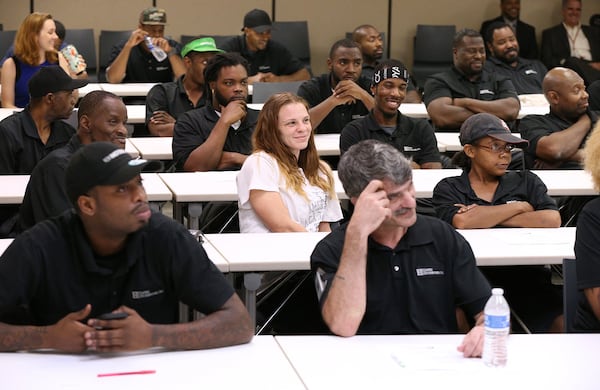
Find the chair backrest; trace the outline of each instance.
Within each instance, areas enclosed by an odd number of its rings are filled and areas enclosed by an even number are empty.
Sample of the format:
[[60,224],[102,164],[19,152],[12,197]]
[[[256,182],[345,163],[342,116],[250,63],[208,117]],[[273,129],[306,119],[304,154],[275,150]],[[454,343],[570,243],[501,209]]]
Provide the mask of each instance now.
[[284,45],[296,57],[305,64],[305,66],[310,67],[310,46],[308,29],[308,25],[307,21],[284,21],[282,22],[273,22],[272,29],[272,39]]
[[89,76],[95,75],[98,66],[97,61],[96,47],[93,29],[69,29],[66,31],[65,40],[66,42],[74,45],[86,61],[87,68],[87,72]]
[[299,86],[305,81],[293,81],[291,82],[257,82],[252,85],[253,89],[252,96],[252,103],[263,103],[273,94],[283,92],[288,92],[297,93]]
[[181,44],[184,45],[195,39],[203,37],[212,37],[215,41],[217,48],[220,48],[224,42],[236,36],[237,35],[215,35],[205,34],[201,34],[199,35],[181,35]]
[[452,42],[457,28],[453,25],[421,25],[417,25],[416,34],[414,42],[414,62],[452,63],[453,59],[452,50]]
[[589,23],[591,26],[600,27],[600,14],[593,14],[590,18]]
[[416,34],[414,41],[413,66],[412,74],[419,89],[423,89],[426,79],[433,74],[441,72],[450,68],[453,64],[452,43],[457,28],[453,25],[417,25]]
[[106,82],[106,77],[105,72],[110,59],[113,46],[114,46],[127,39],[131,34],[130,30],[113,31],[105,30],[101,30],[99,37],[99,49],[98,72],[97,70],[98,77],[98,81],[102,82]]
[[[389,57],[389,52],[387,42],[386,44],[385,32],[380,32],[381,37],[383,44],[383,50],[382,59],[388,59]],[[345,34],[345,38],[350,39],[352,39],[353,32],[346,32]]]
[[579,292],[577,286],[576,259],[563,259],[563,306],[564,328],[565,332],[569,333],[574,332],[573,325],[578,305]]
[[0,31],[0,58],[4,57],[9,48],[13,45],[15,36],[16,34],[16,30],[7,30],[5,31]]

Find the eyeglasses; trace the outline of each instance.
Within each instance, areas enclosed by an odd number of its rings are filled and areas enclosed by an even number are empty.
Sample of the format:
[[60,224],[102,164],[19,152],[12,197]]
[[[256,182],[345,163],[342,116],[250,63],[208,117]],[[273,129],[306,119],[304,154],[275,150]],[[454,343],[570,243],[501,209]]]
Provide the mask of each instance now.
[[515,148],[515,144],[508,144],[502,145],[497,143],[493,143],[489,145],[485,145],[479,144],[474,146],[484,148],[488,150],[489,150],[494,153],[502,153],[504,152],[509,153]]

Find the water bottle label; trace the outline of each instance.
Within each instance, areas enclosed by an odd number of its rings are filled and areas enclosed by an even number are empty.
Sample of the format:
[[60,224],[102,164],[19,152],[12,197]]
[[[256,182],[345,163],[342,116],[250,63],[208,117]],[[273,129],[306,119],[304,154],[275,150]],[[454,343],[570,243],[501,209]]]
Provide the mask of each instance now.
[[488,328],[498,329],[505,328],[509,328],[510,324],[509,323],[509,317],[505,315],[485,315],[485,327]]

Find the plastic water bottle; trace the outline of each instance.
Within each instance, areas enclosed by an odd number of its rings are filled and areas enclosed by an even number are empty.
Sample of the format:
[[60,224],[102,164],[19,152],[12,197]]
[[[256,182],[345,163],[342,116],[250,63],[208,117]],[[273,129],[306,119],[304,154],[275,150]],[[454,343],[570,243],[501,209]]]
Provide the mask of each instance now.
[[487,366],[498,367],[502,367],[506,365],[507,361],[507,344],[510,328],[510,309],[508,304],[503,295],[504,292],[502,288],[492,288],[492,295],[486,304],[484,310],[485,330],[483,354],[483,361]]
[[164,61],[167,57],[167,55],[163,49],[154,45],[150,36],[146,36],[145,39],[146,44],[148,48],[158,62],[160,62]]

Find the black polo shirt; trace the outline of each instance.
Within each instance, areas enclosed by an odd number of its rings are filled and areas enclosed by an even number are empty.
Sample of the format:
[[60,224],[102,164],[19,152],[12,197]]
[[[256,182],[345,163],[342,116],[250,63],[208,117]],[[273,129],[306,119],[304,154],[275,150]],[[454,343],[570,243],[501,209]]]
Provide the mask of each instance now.
[[438,217],[452,225],[452,220],[459,208],[455,204],[491,206],[500,205],[516,201],[525,201],[531,204],[534,210],[557,210],[556,202],[547,194],[547,187],[538,176],[529,171],[509,171],[499,178],[499,183],[491,202],[479,198],[472,189],[468,176],[468,171],[463,171],[462,176],[449,177],[441,180],[434,189],[432,201]]
[[483,71],[480,78],[475,81],[471,81],[462,73],[453,66],[450,70],[430,76],[425,83],[423,101],[427,107],[434,100],[441,97],[458,98],[470,98],[487,101],[497,100],[511,97],[519,101],[516,90],[511,80],[505,76],[498,73]]
[[151,88],[146,97],[146,126],[155,111],[164,111],[168,113],[177,120],[183,113],[195,108],[203,107],[206,103],[205,93],[203,94],[195,106],[188,96],[183,85],[184,74],[174,81],[155,85]]
[[[314,131],[319,134],[330,133],[340,133],[344,126],[353,120],[360,118],[368,114],[368,110],[362,102],[359,100],[352,104],[343,104],[336,107],[328,114]],[[331,81],[331,74],[327,73],[303,82],[298,89],[298,95],[306,99],[311,108],[316,106],[333,94],[333,87]],[[359,86],[371,94],[370,90],[371,80],[362,76],[356,81]]]
[[[5,252],[0,259],[0,319],[20,305],[28,307],[32,318],[32,325],[51,325],[70,313],[83,309],[87,303],[92,305],[91,318],[125,305],[135,310],[149,323],[166,324],[178,322],[178,309],[180,301],[203,313],[208,314],[220,309],[234,292],[221,273],[209,259],[203,248],[183,226],[170,218],[153,212],[149,224],[129,236],[124,250],[114,256],[102,258],[94,253],[78,216],[69,210],[59,217],[42,222],[20,235]],[[114,267],[101,266],[112,263]]]
[[547,72],[547,68],[538,60],[529,60],[518,56],[516,68],[494,57],[489,57],[486,62],[484,69],[489,72],[496,72],[511,79],[512,83],[516,90],[517,94],[543,94],[542,83],[544,77]]
[[[172,145],[173,158],[177,165],[178,169],[183,170],[183,166],[192,152],[200,145],[206,141],[219,118],[219,117],[210,103],[201,108],[189,111],[180,116],[174,127],[174,133]],[[248,108],[246,116],[237,130],[230,126],[222,151],[235,152],[247,155],[251,154],[252,150],[252,143],[251,139],[258,117],[259,111]]]
[[45,145],[39,137],[37,128],[27,106],[23,111],[16,113],[6,118],[0,122],[0,174],[30,174],[39,161],[52,151],[66,145],[71,137],[75,133],[75,129],[67,123],[61,120],[54,121],[51,125],[51,133]]
[[391,135],[382,129],[374,117],[373,110],[365,117],[351,122],[344,127],[340,136],[340,151],[342,155],[351,146],[365,139],[375,139],[392,145],[402,152],[405,157],[410,158],[419,165],[430,162],[440,162],[440,156],[433,128],[426,119],[422,119],[410,118],[398,113],[395,129]]
[[577,286],[579,290],[579,302],[574,322],[574,327],[577,331],[600,333],[600,321],[595,315],[588,301],[583,292],[583,289],[600,287],[600,246],[598,246],[598,232],[600,232],[600,198],[596,198],[586,204],[578,217],[575,244],[574,248],[577,261],[576,269],[577,277]]
[[[368,245],[366,278],[367,298],[366,311],[358,330],[358,334],[457,333],[456,307],[462,307],[470,319],[482,311],[491,291],[489,284],[477,267],[471,248],[464,238],[445,222],[427,216],[417,215],[417,221],[407,231],[396,247],[392,249],[382,245],[369,238]],[[323,274],[323,278],[328,281],[320,302],[324,303],[332,280],[338,268],[343,248],[347,223],[331,233],[318,243],[311,256],[311,270]]]
[[[570,127],[575,123],[563,119],[551,113],[544,115],[528,115],[522,118],[519,123],[519,130],[521,137],[528,140],[529,144],[525,151],[526,163],[528,168],[533,167],[537,157],[536,152],[538,143],[541,138],[549,135],[555,132],[561,131]],[[582,167],[580,163],[576,161],[566,161],[557,168],[560,169],[581,169]],[[590,131],[594,128],[597,121],[599,112],[595,111],[588,111],[591,121]],[[586,135],[581,142],[580,148],[585,147]]]
[[19,210],[19,228],[22,232],[41,221],[60,214],[65,211],[71,209],[72,205],[66,192],[65,183],[65,174],[66,168],[72,156],[82,145],[77,134],[73,135],[68,144],[54,151],[44,158],[34,169],[30,177],[22,204]]
[[[150,52],[145,50],[142,44],[137,44],[130,52],[126,68],[126,75],[122,81],[123,83],[132,82],[146,83],[157,82],[168,82],[173,81],[174,77],[173,71],[168,58],[159,63]],[[112,48],[108,67],[109,67],[122,50],[128,40],[125,40]],[[176,53],[181,53],[181,45],[177,42],[171,39],[166,38],[173,51],[174,49]]]
[[269,40],[265,49],[253,52],[248,49],[246,43],[245,34],[231,38],[222,44],[219,48],[228,52],[237,52],[249,62],[249,70],[248,75],[253,76],[259,73],[272,73],[277,76],[282,75],[290,75],[304,68],[304,66],[300,60],[292,55],[292,53],[283,45],[278,42],[271,39]]

